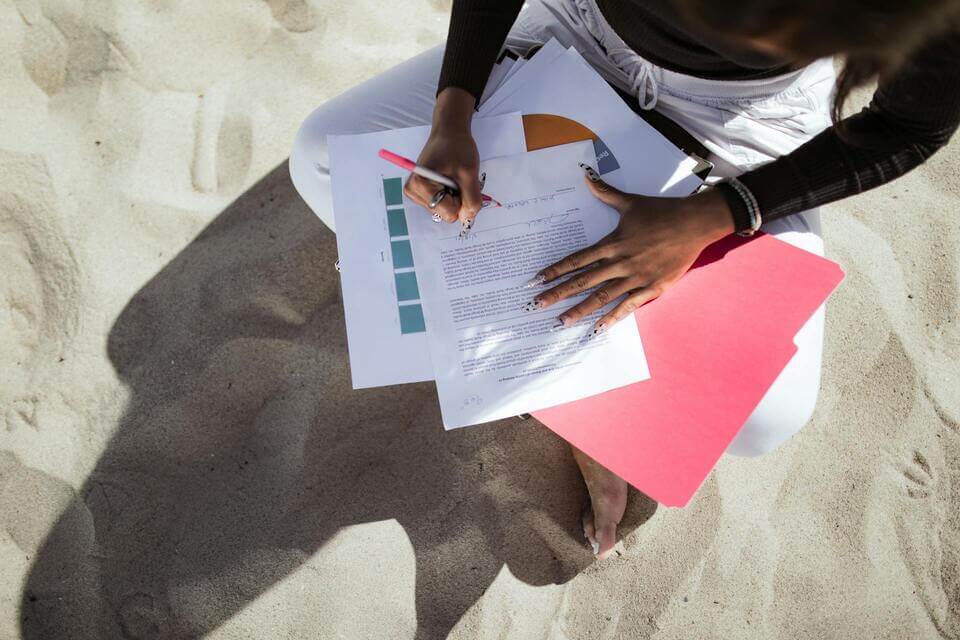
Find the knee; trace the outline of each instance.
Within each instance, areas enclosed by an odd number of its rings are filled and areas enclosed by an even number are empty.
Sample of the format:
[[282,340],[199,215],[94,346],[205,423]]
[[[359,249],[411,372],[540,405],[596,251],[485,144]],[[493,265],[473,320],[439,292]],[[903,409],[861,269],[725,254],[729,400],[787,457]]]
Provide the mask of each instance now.
[[325,111],[324,107],[320,107],[308,116],[297,132],[288,162],[288,170],[294,187],[315,214],[333,231],[334,227],[332,208],[332,198],[329,185],[329,163],[327,145],[327,134],[331,128],[331,120]]
[[327,163],[327,134],[331,132],[332,119],[328,114],[328,109],[323,105],[314,110],[302,123],[295,136],[291,158],[309,158],[315,162],[311,164],[320,164],[326,169]]
[[814,388],[811,392],[804,393],[800,390],[796,390],[787,397],[776,402],[764,403],[755,410],[727,449],[727,453],[738,456],[755,457],[770,453],[800,431],[812,418],[815,408],[818,390]]

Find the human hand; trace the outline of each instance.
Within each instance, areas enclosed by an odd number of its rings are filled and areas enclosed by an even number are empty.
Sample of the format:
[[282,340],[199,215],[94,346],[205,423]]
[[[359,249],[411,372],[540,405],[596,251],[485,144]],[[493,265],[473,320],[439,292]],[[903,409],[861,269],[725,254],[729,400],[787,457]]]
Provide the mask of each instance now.
[[452,179],[458,184],[459,192],[455,194],[448,192],[433,209],[428,208],[430,201],[440,190],[445,190],[445,186],[416,174],[410,175],[404,187],[404,194],[448,223],[459,220],[465,229],[469,229],[481,207],[481,185],[479,179],[479,154],[470,130],[475,101],[474,96],[459,88],[450,87],[443,90],[438,97],[430,135],[417,160],[417,164],[424,166]]
[[663,292],[685,273],[705,247],[735,230],[732,215],[722,195],[711,189],[686,198],[660,198],[624,193],[604,183],[592,168],[583,165],[590,190],[600,200],[616,209],[622,215],[618,227],[595,245],[574,253],[541,271],[531,282],[531,286],[552,282],[561,277],[582,270],[576,275],[538,295],[525,308],[529,310],[547,308],[593,287],[599,287],[584,300],[558,316],[558,325],[569,326],[621,296],[626,297],[594,324],[594,334],[605,330]]

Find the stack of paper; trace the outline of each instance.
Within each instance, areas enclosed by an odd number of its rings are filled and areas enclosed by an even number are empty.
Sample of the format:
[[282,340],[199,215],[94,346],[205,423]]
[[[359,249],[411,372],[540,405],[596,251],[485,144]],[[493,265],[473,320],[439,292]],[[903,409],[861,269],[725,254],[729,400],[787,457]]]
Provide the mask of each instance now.
[[[424,127],[328,138],[335,215],[352,375],[355,388],[436,379],[445,427],[450,428],[526,413],[637,382],[648,377],[642,345],[634,323],[621,323],[601,337],[586,339],[597,312],[574,327],[551,331],[557,315],[585,297],[586,293],[548,310],[525,312],[520,309],[538,292],[523,286],[539,270],[577,250],[593,244],[616,227],[618,214],[589,194],[579,163],[589,164],[617,187],[650,194],[686,195],[701,184],[691,171],[696,164],[635,115],[575,51],[551,41],[530,60],[501,64],[494,71],[488,94],[472,126],[486,177],[485,189],[504,205],[483,210],[467,239],[460,238],[459,227],[432,223],[430,214],[402,196],[404,172],[376,157],[380,147],[416,158],[430,131]],[[527,153],[520,111],[526,116],[539,115],[568,119],[589,133],[583,141]]]
[[[452,428],[532,411],[546,425],[645,492],[669,505],[686,504],[794,351],[791,338],[843,277],[838,266],[765,235],[751,242],[726,241],[708,249],[695,268],[659,300],[640,309],[633,320],[621,321],[599,339],[588,335],[596,314],[574,326],[551,331],[555,315],[583,298],[584,294],[548,310],[521,310],[537,291],[523,286],[537,271],[578,249],[594,243],[615,227],[619,217],[587,191],[578,163],[590,164],[610,184],[631,193],[685,197],[702,184],[692,172],[697,164],[631,111],[576,51],[550,41],[531,60],[504,60],[493,69],[472,128],[486,178],[484,191],[503,203],[499,208],[484,208],[467,238],[457,225],[434,224],[429,213],[403,196],[404,171],[377,158],[379,148],[416,158],[430,133],[425,127],[329,138],[334,208],[353,385],[357,388],[436,379],[445,427]],[[744,340],[744,316],[751,327]]]
[[500,66],[491,73],[490,82],[500,80],[496,88],[488,84],[478,112],[482,117],[518,112],[523,113],[526,119],[539,113],[564,118],[583,127],[593,135],[597,170],[609,184],[626,191],[648,195],[685,196],[697,189],[703,182],[693,174],[698,161],[690,158],[633,112],[607,83],[573,48],[565,49],[554,39],[550,39],[530,60],[504,61],[499,65],[508,65],[505,73]]
[[558,314],[584,299],[586,292],[546,309],[525,308],[539,290],[525,286],[537,272],[576,251],[598,242],[618,225],[619,215],[589,192],[580,163],[594,163],[591,142],[580,142],[487,161],[480,165],[486,176],[485,189],[503,205],[482,210],[468,236],[461,235],[459,225],[434,224],[427,215],[416,215],[411,221],[414,256],[421,281],[429,350],[437,384],[444,424],[450,428],[505,418],[600,393],[649,378],[636,323],[622,323],[597,336],[591,336],[591,326],[613,303],[568,327],[556,327]]

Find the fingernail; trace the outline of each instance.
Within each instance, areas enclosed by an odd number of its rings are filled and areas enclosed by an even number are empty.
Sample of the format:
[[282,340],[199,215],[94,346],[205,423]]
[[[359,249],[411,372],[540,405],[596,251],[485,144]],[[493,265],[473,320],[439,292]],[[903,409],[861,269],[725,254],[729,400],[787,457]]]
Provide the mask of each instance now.
[[588,165],[584,163],[579,163],[581,168],[583,169],[589,179],[593,182],[600,182],[601,180],[600,176],[596,172],[593,168]]
[[544,284],[546,281],[546,277],[543,273],[539,273],[524,284],[525,288],[532,288]]
[[599,543],[595,540],[590,540],[591,545],[594,555],[598,555],[599,553],[600,547]]
[[435,213],[434,215],[433,213],[432,219],[434,223],[439,223],[443,220],[442,219],[440,215]]
[[486,173],[484,172],[480,174],[479,183],[480,181],[480,186],[481,190],[485,185]]
[[521,311],[528,312],[536,310],[542,308],[542,302],[538,300],[534,300],[521,305]]
[[558,318],[550,328],[551,332],[560,330],[565,327],[565,323],[563,319]]
[[597,323],[594,327],[590,333],[591,337],[596,336],[605,332],[608,327],[603,323]]

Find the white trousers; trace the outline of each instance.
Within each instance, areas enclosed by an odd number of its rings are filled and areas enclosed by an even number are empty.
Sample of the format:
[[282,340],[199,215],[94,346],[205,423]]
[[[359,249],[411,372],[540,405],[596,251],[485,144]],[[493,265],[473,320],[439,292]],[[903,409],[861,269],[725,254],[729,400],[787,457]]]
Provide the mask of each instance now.
[[[565,46],[574,46],[609,83],[637,96],[642,106],[658,110],[688,131],[710,150],[716,179],[732,176],[786,154],[828,126],[831,94],[835,79],[831,60],[822,60],[795,72],[769,79],[742,81],[713,81],[672,72],[650,63],[629,49],[604,20],[593,0],[531,0],[524,7],[504,46],[520,55],[554,37]],[[297,135],[289,162],[292,181],[304,200],[328,227],[334,229],[326,144],[326,134],[361,133],[430,123],[443,50],[440,45],[417,56],[323,104],[306,119]],[[728,449],[729,454],[752,456],[768,453],[801,429],[812,416],[819,389],[825,311],[821,307],[794,337],[798,350],[772,385]],[[819,210],[811,210],[765,224],[762,230],[808,251],[823,255]],[[743,318],[743,331],[749,331],[750,318]]]

